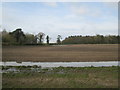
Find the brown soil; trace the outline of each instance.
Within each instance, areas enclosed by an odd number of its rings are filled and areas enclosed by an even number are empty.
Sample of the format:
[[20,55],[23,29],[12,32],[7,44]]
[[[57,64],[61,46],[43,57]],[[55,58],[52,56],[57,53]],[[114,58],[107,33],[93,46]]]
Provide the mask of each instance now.
[[116,44],[81,44],[77,45],[71,45],[55,46],[3,46],[2,51],[2,60],[5,61],[15,61],[19,62],[26,61],[31,61],[48,62],[63,62],[63,61],[67,62],[86,61],[117,61],[118,59],[118,45]]

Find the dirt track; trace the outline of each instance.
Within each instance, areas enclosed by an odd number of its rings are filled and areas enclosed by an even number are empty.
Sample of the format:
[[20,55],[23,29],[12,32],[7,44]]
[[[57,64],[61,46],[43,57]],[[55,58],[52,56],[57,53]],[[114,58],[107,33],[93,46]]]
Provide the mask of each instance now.
[[66,61],[73,61],[71,62],[78,61],[117,61],[118,59],[118,45],[116,44],[82,44],[78,45],[71,45],[55,46],[7,46],[3,47],[2,60],[5,61],[19,61],[17,62],[26,61],[35,61],[50,62],[61,61],[59,62]]

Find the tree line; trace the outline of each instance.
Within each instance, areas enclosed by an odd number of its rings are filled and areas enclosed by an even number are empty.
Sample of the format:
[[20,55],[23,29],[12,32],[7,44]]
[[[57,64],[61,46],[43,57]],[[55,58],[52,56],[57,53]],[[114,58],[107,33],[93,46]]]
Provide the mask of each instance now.
[[83,36],[79,35],[81,36],[70,36],[66,38],[64,38],[66,39],[61,42],[64,44],[118,44],[120,39],[120,36],[119,35],[115,36],[117,35],[109,35],[105,36],[101,35],[89,36]]
[[[17,29],[12,32],[7,32],[5,29],[1,32],[2,36],[2,44],[5,45],[43,45],[44,43],[43,44],[44,40],[45,38],[46,40],[46,42],[49,46],[50,44],[50,38],[47,34],[46,38],[45,35],[43,32],[39,32],[37,35],[26,33],[26,34],[21,30],[23,29],[19,28]],[[55,44],[61,44],[61,37],[59,34],[57,37],[57,41],[56,39],[57,43]]]
[[70,36],[66,38],[62,41],[60,40],[62,39],[61,35],[58,35],[56,39],[56,43],[50,43],[51,37],[50,39],[49,35],[46,35],[42,32],[40,32],[37,34],[36,35],[27,33],[26,34],[21,30],[23,29],[19,28],[17,29],[12,32],[8,32],[4,29],[1,33],[0,31],[0,36],[2,33],[2,44],[5,45],[44,45],[45,43],[44,44],[44,39],[46,39],[46,43],[47,45],[51,45],[56,44],[54,45],[61,44],[118,44],[120,39],[120,36],[119,35],[115,36],[117,35],[109,35],[105,36],[101,35],[89,36],[81,36],[83,35],[75,36]]

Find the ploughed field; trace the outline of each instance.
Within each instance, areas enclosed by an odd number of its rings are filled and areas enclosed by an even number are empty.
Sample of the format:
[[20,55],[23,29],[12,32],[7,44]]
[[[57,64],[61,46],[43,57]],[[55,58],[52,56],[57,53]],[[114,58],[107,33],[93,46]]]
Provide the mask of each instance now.
[[118,44],[80,44],[78,45],[62,45],[46,46],[3,46],[2,51],[2,60],[5,61],[15,61],[20,62],[27,61],[31,61],[48,62],[64,62],[71,61],[69,62],[86,61],[84,62],[91,61],[117,61],[118,59]]

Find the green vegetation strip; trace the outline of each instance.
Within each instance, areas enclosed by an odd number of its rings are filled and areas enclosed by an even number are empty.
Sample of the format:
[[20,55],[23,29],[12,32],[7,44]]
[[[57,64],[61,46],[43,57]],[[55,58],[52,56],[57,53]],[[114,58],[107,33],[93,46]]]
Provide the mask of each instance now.
[[[115,66],[111,67],[66,67],[50,68],[42,69],[39,67],[34,67],[34,69],[36,68],[42,71],[36,72],[25,72],[25,70],[31,70],[32,67],[22,67],[23,70],[24,68],[24,72],[22,71],[17,73],[13,72],[3,73],[3,88],[117,88],[118,86],[118,68],[120,67]],[[3,70],[5,70],[5,67],[3,67]],[[21,68],[19,67],[13,67],[16,68]],[[14,68],[12,67],[7,67],[10,68]]]

